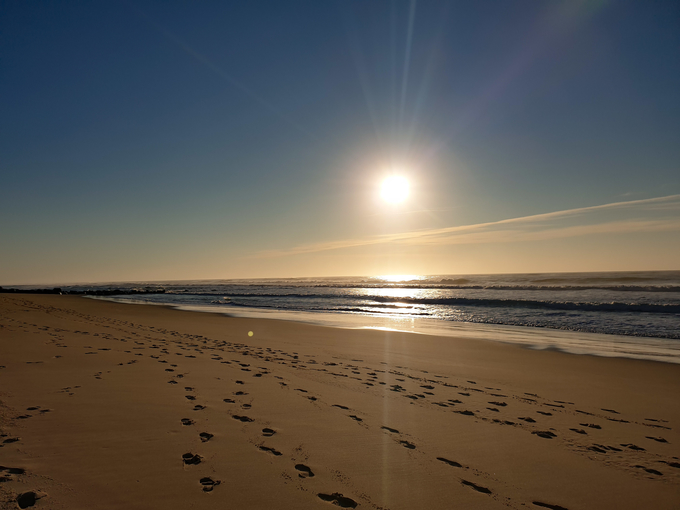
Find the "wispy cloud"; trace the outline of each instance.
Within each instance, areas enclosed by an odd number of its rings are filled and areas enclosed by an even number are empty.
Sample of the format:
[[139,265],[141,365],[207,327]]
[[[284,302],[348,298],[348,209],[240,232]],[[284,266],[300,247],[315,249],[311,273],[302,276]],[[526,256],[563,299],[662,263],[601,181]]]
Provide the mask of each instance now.
[[[261,251],[256,255],[261,258],[271,258],[391,243],[406,245],[437,246],[457,244],[498,243],[555,239],[595,234],[618,233],[625,233],[680,230],[680,195],[671,195],[665,197],[612,203],[476,224],[401,233],[302,245],[286,249]],[[616,218],[612,219],[606,212],[616,213]]]

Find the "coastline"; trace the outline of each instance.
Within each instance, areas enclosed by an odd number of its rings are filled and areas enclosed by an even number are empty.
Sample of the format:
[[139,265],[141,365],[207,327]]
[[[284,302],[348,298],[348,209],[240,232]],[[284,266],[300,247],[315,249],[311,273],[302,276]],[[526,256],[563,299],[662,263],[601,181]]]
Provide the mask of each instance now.
[[[534,350],[499,342],[380,330],[332,328],[288,321],[226,317],[220,314],[174,310],[164,306],[132,305],[66,296],[0,295],[0,387],[2,440],[18,438],[0,448],[3,466],[25,470],[24,474],[1,472],[0,500],[9,505],[17,494],[35,491],[40,508],[162,508],[211,507],[226,499],[241,508],[326,508],[333,503],[356,504],[358,508],[448,508],[453,500],[462,508],[607,508],[674,508],[680,500],[680,445],[678,397],[680,393],[680,366],[671,363],[567,354],[550,350]],[[195,465],[182,460],[186,452],[201,458]],[[201,432],[213,435],[202,442]]]
[[460,322],[421,318],[402,319],[388,316],[362,315],[342,313],[287,311],[283,310],[230,307],[226,309],[220,306],[178,305],[170,303],[156,303],[126,298],[94,296],[83,296],[89,299],[136,305],[164,306],[177,310],[216,314],[228,317],[288,321],[304,324],[346,329],[372,329],[446,337],[475,339],[516,345],[535,350],[551,350],[572,354],[637,359],[680,364],[680,341],[662,338],[630,336],[573,331],[536,326],[520,326],[497,324]]

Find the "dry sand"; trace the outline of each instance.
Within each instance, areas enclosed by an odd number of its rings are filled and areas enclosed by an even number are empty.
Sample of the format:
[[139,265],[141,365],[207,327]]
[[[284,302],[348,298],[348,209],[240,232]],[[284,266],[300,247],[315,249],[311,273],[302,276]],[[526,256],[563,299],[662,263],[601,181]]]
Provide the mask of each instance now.
[[0,295],[0,507],[18,508],[17,495],[29,493],[20,501],[46,509],[163,508],[306,509],[343,508],[390,509],[672,509],[680,506],[680,365],[540,352],[497,343],[372,330],[345,330],[278,321],[238,319],[153,306],[127,305],[67,296]]

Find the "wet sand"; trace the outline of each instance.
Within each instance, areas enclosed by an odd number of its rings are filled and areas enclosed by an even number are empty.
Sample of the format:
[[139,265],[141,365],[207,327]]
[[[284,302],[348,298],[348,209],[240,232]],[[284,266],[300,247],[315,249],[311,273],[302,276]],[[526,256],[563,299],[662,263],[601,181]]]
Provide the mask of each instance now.
[[668,509],[680,507],[680,365],[529,350],[516,346],[478,340],[380,331],[330,328],[273,320],[236,319],[212,314],[179,311],[157,306],[128,305],[67,296],[0,295],[0,508],[197,508],[247,508],[486,509]]

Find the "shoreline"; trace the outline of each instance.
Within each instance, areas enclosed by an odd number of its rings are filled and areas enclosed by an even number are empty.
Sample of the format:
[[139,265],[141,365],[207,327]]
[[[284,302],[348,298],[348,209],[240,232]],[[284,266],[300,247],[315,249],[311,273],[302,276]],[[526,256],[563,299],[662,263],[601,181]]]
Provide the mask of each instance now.
[[[403,319],[343,313],[290,311],[284,310],[248,308],[190,305],[177,305],[170,303],[157,303],[97,296],[81,296],[90,299],[136,305],[164,306],[176,310],[215,314],[229,317],[287,321],[305,324],[346,329],[371,329],[456,338],[462,337],[520,346],[533,350],[547,350],[579,355],[586,355],[610,358],[636,359],[675,364],[680,364],[680,341],[666,338],[593,333],[536,326],[522,326],[498,324],[450,321],[423,318],[417,319]],[[673,342],[678,343],[677,348],[673,349]],[[632,353],[623,349],[633,349]]]
[[333,502],[374,509],[449,508],[453,500],[461,508],[613,508],[675,508],[680,500],[680,408],[680,366],[672,363],[538,351],[498,342],[387,331],[332,328],[285,321],[226,317],[221,315],[66,296],[4,295],[0,297],[0,440],[4,482],[0,484],[0,501],[13,509],[17,495],[34,491],[40,508],[212,508],[225,500],[240,508],[334,508]]

